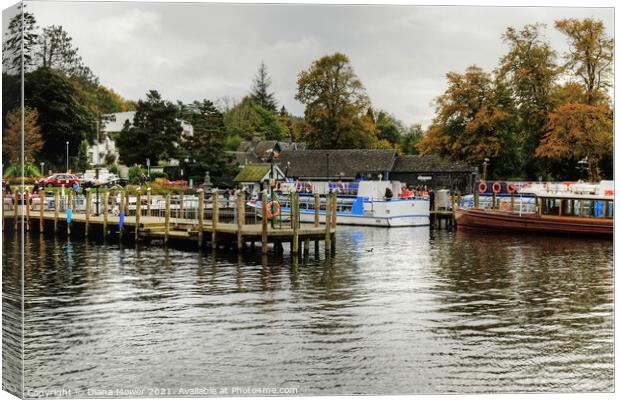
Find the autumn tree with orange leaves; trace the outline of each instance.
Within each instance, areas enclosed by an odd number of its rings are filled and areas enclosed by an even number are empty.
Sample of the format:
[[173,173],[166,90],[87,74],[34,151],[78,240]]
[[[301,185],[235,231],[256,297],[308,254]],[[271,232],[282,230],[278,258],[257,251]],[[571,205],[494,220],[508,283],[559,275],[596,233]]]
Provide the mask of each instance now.
[[477,66],[470,66],[464,74],[452,72],[447,74],[448,88],[445,93],[435,99],[436,116],[426,134],[417,145],[421,155],[436,154],[454,161],[464,161],[474,165],[481,165],[486,157],[491,160],[491,167],[489,171],[491,176],[501,176],[514,173],[516,148],[514,108],[510,95],[504,82],[497,80]]
[[566,96],[566,102],[557,106],[550,114],[546,132],[544,137],[536,151],[536,156],[557,159],[566,158],[576,161],[582,159],[587,160],[589,180],[594,181],[601,179],[599,165],[602,159],[611,155],[613,147],[613,115],[606,90],[611,84],[613,53],[613,39],[606,37],[603,23],[588,18],[583,20],[567,19],[555,22],[556,28],[567,36],[569,44],[569,50],[565,57],[567,70],[572,72],[571,81],[564,86],[565,90],[559,92]]
[[[20,163],[22,152],[22,129],[21,108],[19,107],[7,113],[6,120],[6,124],[3,134],[3,152],[7,157],[10,163]],[[23,155],[25,163],[33,163],[37,155],[42,149],[44,142],[38,122],[39,115],[37,110],[29,107],[25,107],[24,112],[23,141]]]
[[550,114],[548,127],[549,131],[536,151],[537,157],[548,157],[555,158],[562,157],[577,160],[587,157],[588,174],[591,181],[600,180],[599,162],[613,147],[612,127],[613,123],[611,109],[606,105],[590,105],[579,103],[569,103],[561,106]]

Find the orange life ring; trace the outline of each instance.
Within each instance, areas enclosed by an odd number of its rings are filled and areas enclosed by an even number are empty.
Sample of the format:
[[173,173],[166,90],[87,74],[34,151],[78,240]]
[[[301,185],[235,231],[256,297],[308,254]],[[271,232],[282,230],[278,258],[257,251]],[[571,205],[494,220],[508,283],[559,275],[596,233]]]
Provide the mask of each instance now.
[[497,193],[501,192],[501,184],[499,182],[495,182],[494,184],[493,182],[492,188],[493,192],[497,194]]
[[516,192],[516,185],[512,182],[508,182],[506,186],[507,192],[510,194],[512,194]]
[[486,192],[488,188],[486,182],[480,182],[478,188],[478,189],[480,193],[484,193]]
[[337,186],[338,186],[338,191],[339,193],[343,193],[345,191],[346,187],[345,183],[341,182],[339,182]]
[[[266,215],[269,220],[275,216],[279,216],[281,212],[281,207],[279,202],[277,201],[270,201],[267,205]],[[274,208],[274,212],[272,214],[272,208]]]
[[278,192],[281,188],[281,182],[278,181],[275,186],[275,190],[278,190]]
[[312,190],[312,184],[308,182],[305,184],[305,188],[307,192],[311,192]]

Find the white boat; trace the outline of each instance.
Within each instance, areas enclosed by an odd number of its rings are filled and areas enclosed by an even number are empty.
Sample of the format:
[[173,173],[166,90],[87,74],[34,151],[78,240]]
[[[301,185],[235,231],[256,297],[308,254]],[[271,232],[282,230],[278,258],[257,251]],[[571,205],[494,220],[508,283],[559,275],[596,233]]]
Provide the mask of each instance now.
[[[337,224],[391,227],[418,226],[430,226],[430,203],[428,196],[420,197],[400,198],[402,183],[394,181],[362,181],[345,183],[313,182],[293,182],[281,183],[277,188],[276,198],[281,207],[281,217],[290,218],[290,193],[299,193],[300,222],[311,223],[315,221],[315,206],[314,193],[318,193],[320,197],[319,222],[325,224],[326,193],[337,192]],[[260,200],[248,202],[248,206],[256,208],[261,213],[262,205]],[[392,199],[384,199],[385,189],[390,189],[393,194]]]

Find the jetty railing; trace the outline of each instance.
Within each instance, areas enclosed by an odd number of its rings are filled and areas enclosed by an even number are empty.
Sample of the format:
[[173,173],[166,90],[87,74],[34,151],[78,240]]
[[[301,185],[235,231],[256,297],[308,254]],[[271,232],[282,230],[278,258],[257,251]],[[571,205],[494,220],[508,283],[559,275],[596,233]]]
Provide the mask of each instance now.
[[[286,224],[281,222],[272,227],[267,222],[267,218],[259,218],[259,210],[255,207],[247,207],[244,193],[239,191],[231,198],[223,196],[216,190],[209,194],[200,190],[193,194],[171,192],[164,195],[152,195],[149,190],[130,191],[126,190],[115,190],[98,192],[91,190],[80,193],[68,190],[30,195],[27,191],[4,199],[2,211],[5,217],[8,211],[18,230],[18,216],[25,216],[25,227],[28,231],[32,224],[38,223],[40,232],[44,231],[46,221],[53,222],[54,232],[59,231],[59,225],[66,227],[67,234],[71,235],[71,226],[77,224],[84,227],[84,237],[88,236],[95,226],[100,227],[104,237],[113,232],[118,234],[119,239],[131,238],[150,240],[162,237],[166,243],[168,239],[198,241],[200,247],[207,238],[214,245],[236,242],[239,250],[249,243],[261,242],[261,249],[265,250],[268,243],[274,243],[277,252],[283,242],[290,242],[292,254],[300,253],[300,242],[303,242],[303,251],[307,253],[311,239],[315,242],[315,251],[318,251],[318,241],[325,240],[325,248],[330,254],[335,251],[336,199],[334,194],[327,199],[325,214],[325,229],[319,226],[319,207],[315,207],[315,222],[302,225],[300,219],[300,200],[298,194],[292,195],[290,219]],[[261,215],[266,216],[267,192],[261,194],[263,202]],[[227,238],[219,242],[220,237]]]

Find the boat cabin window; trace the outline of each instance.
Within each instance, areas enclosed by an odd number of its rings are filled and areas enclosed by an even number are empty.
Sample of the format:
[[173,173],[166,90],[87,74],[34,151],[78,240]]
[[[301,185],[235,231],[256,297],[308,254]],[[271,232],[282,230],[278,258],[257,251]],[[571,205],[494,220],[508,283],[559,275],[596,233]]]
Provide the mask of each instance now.
[[613,218],[613,200],[580,199],[560,198],[540,198],[541,215],[547,215],[581,217],[600,218]]

